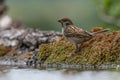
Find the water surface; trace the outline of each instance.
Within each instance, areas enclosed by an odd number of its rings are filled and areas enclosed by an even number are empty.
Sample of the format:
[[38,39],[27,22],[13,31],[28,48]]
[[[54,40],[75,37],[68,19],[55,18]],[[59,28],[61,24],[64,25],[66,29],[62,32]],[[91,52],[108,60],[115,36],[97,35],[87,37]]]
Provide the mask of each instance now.
[[1,70],[0,68],[0,80],[120,80],[120,75],[119,77],[120,73],[119,72],[107,71],[83,71],[79,72],[75,71],[67,71],[64,69],[60,70],[50,69],[45,70],[29,69],[21,69],[13,68],[11,69],[3,69]]

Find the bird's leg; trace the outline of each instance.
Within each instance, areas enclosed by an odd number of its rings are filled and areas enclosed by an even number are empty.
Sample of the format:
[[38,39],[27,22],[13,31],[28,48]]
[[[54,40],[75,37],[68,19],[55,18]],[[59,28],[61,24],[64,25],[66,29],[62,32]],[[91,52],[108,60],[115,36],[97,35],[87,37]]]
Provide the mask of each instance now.
[[81,49],[81,45],[83,44],[77,44],[76,50],[75,53],[80,54]]
[[74,53],[79,54],[80,54],[81,48],[81,44],[76,44],[75,48]]
[[74,53],[78,52],[79,51],[79,47],[78,44],[75,44],[75,48]]
[[74,47],[75,45],[75,49],[72,51],[75,53],[79,52],[81,49],[80,50],[81,44],[75,44]]

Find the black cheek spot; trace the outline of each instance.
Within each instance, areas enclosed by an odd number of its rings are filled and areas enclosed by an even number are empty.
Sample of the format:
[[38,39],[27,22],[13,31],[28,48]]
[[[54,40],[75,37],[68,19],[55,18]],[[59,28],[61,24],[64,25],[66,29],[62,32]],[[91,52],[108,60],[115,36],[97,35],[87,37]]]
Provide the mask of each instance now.
[[66,23],[66,25],[71,25],[68,23]]

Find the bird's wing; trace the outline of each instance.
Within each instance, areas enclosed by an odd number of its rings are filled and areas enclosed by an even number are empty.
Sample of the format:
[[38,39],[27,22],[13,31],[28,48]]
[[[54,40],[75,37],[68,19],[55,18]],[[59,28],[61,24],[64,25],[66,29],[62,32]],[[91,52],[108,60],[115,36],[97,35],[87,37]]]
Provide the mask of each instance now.
[[79,28],[72,25],[70,26],[64,31],[68,34],[65,34],[65,36],[70,37],[80,37],[78,38],[85,37],[89,37],[93,35],[89,33],[90,32],[84,31],[84,30]]

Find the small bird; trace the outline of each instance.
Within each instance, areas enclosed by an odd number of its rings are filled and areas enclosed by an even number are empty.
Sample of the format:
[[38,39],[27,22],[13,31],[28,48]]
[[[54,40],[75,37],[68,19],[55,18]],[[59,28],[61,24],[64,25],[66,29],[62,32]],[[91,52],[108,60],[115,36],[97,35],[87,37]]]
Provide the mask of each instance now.
[[8,10],[8,6],[5,4],[5,0],[0,0],[0,30],[4,30],[10,28],[10,27],[12,23],[12,18],[6,14],[7,10]]
[[93,32],[89,32],[75,26],[74,26],[72,21],[70,20],[72,19],[67,18],[63,18],[57,21],[60,22],[62,25],[62,32],[65,38],[69,41],[75,46],[75,50],[70,54],[68,55],[70,56],[79,51],[80,51],[80,49],[78,45],[79,44],[86,41],[90,40],[91,38],[97,34],[102,33],[109,31],[108,29],[103,30],[95,32],[91,33]]

